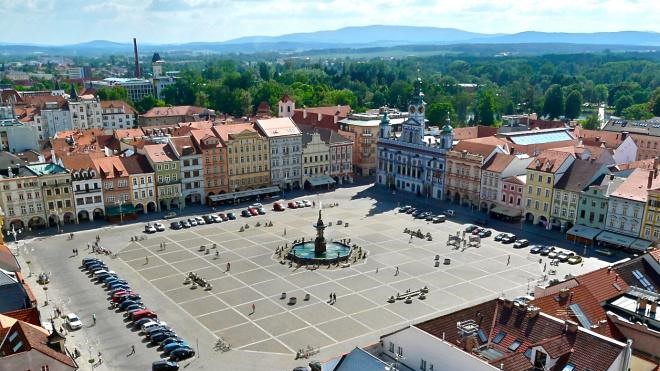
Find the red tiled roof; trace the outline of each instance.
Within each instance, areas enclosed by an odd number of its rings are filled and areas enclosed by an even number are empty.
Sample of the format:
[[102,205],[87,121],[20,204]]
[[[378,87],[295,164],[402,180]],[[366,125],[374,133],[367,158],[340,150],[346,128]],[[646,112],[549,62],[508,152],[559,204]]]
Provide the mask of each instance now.
[[[39,310],[35,307],[31,307],[33,308],[20,309],[8,312],[1,313],[4,315],[27,323],[32,324],[36,326],[41,326]],[[2,339],[2,336],[0,336],[0,339]]]
[[204,121],[188,122],[184,122],[177,124],[180,128],[188,128],[192,130],[198,130],[209,129],[215,125],[213,121],[205,120]]
[[574,133],[575,136],[583,140],[583,143],[594,144],[600,145],[601,144],[605,144],[605,147],[615,149],[623,142],[622,133],[604,131],[583,129],[582,127],[576,126]]
[[[507,145],[504,141],[500,140],[497,138],[491,137],[495,140],[490,143],[485,143],[481,141],[483,138],[471,140],[464,140],[459,142],[452,150],[459,152],[466,151],[470,154],[474,154],[481,155],[485,157],[491,154],[495,148],[499,145]],[[497,143],[498,140],[502,143]]]
[[150,144],[143,147],[147,156],[154,162],[163,162],[178,161],[174,154],[167,144]]
[[116,139],[131,138],[140,138],[144,136],[146,136],[145,135],[144,131],[140,128],[137,128],[133,129],[116,129],[113,131],[113,135]]
[[147,159],[146,156],[139,154],[135,154],[127,157],[120,157],[121,162],[128,173],[133,175],[138,174],[143,174],[154,173],[154,171]]
[[587,288],[588,290],[598,302],[602,303],[612,298],[625,293],[628,288],[628,284],[623,280],[615,270],[606,267],[575,277],[577,282]]
[[89,154],[83,154],[73,153],[75,154],[63,155],[60,158],[65,168],[72,171],[92,169],[95,168],[92,158]]
[[180,136],[176,137],[169,138],[176,151],[179,156],[190,155],[195,154],[200,152],[198,150],[190,136]]
[[281,99],[280,100],[280,101],[285,103],[288,102],[293,102],[293,101],[289,96],[285,94],[286,95],[283,95]]
[[228,124],[224,125],[214,126],[213,129],[220,138],[226,143],[229,139],[230,135],[238,134],[246,131],[253,132],[259,132],[254,128],[253,124],[240,123],[238,124]]
[[564,128],[566,127],[566,124],[562,121],[551,121],[547,120],[529,119],[529,123],[528,128],[531,130],[537,128],[543,130],[543,129]]
[[489,159],[489,161],[484,164],[483,169],[491,172],[500,173],[505,170],[508,165],[515,159],[514,155],[505,154],[501,153],[497,153]]
[[[646,202],[647,198],[647,190],[660,186],[660,177],[658,177],[656,172],[654,177],[652,170],[637,168],[629,175],[620,187],[609,195],[611,196],[643,202]],[[653,177],[651,183],[651,187],[648,187],[649,176]]]
[[[48,346],[48,334],[45,329],[39,327],[19,320],[14,320],[14,322],[4,333],[15,331],[17,332],[24,342],[24,347],[20,348],[15,351],[10,347],[8,342],[3,342],[0,346],[5,352],[5,356],[12,354],[25,352],[33,349],[51,358],[76,369],[77,367],[76,363],[67,355],[59,352]],[[3,322],[7,322],[8,317],[3,316]]]
[[123,109],[125,114],[137,114],[137,112],[131,105],[124,101],[120,100],[108,100],[106,101],[101,101],[100,103],[103,110],[114,108],[121,108]]
[[201,114],[207,111],[207,109],[203,107],[191,106],[174,106],[170,107],[155,107],[146,112],[142,116],[146,118],[164,117],[173,116],[191,116],[195,114]]
[[462,140],[473,139],[492,136],[497,135],[498,129],[494,127],[479,125],[475,126],[467,127],[461,127],[453,129],[453,140]]
[[124,167],[119,157],[114,156],[110,157],[105,157],[93,158],[93,161],[96,167],[98,172],[102,178],[106,179],[110,179],[120,177],[127,177],[128,173]]
[[[203,149],[206,148],[203,143],[205,139],[210,137],[217,138],[216,134],[213,130],[209,128],[209,129],[196,130],[192,130],[190,134],[197,145],[198,146]],[[219,148],[224,147],[222,143],[219,139],[217,145],[214,145],[213,148]]]
[[5,244],[0,244],[0,268],[7,271],[12,272],[20,271],[20,266],[16,258]]
[[554,173],[560,168],[569,157],[573,157],[574,156],[570,153],[552,150],[545,150],[539,154],[537,158],[528,165],[527,169],[536,170],[545,172]]

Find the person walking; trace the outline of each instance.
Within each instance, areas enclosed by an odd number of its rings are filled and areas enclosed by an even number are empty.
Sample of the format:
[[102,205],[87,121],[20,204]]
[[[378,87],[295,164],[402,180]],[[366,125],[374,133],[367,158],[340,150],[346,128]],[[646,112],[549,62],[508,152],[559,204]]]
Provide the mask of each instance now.
[[252,308],[252,314],[254,314],[256,309],[256,307],[254,303],[253,302],[251,306]]
[[145,256],[145,265],[148,265],[149,261],[148,256]]
[[94,326],[96,323],[96,316],[94,312],[92,315],[93,323]]
[[333,303],[336,303],[336,299],[337,301],[336,297],[336,293],[332,293],[333,301]]
[[226,267],[226,272],[229,272],[230,270],[230,266],[231,268],[230,262],[227,262]]
[[399,268],[397,265],[396,270],[394,275],[397,276],[398,276],[399,272]]
[[507,266],[510,265],[511,256],[509,255],[508,254],[507,261]]
[[131,352],[128,354],[131,355],[135,354],[135,345],[131,345]]

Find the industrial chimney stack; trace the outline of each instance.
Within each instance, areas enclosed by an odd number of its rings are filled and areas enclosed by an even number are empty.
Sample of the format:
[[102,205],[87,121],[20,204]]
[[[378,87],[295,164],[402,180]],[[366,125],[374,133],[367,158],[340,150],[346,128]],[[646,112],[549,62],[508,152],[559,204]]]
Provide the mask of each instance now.
[[135,67],[135,73],[134,71],[135,78],[140,78],[141,74],[140,73],[140,69],[138,55],[137,43],[136,38],[133,38],[134,49]]

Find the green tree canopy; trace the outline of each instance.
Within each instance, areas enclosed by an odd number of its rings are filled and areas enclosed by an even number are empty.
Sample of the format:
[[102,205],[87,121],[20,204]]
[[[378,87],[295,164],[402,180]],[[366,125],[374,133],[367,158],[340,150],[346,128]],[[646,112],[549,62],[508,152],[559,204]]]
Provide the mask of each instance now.
[[151,95],[148,95],[139,101],[134,103],[134,105],[137,111],[142,114],[154,107],[163,107],[166,105],[165,101],[156,98]]
[[625,109],[633,105],[635,103],[634,102],[631,96],[627,95],[623,95],[616,100],[615,105],[615,114],[617,115],[621,115]]
[[495,122],[495,97],[493,91],[489,89],[484,89],[479,92],[477,99],[477,112],[476,118],[478,123],[489,126],[492,126]]
[[592,130],[596,130],[600,128],[600,124],[598,118],[595,114],[588,116],[587,119],[582,122],[581,121],[581,126],[586,129]]
[[565,107],[565,116],[570,119],[574,119],[580,116],[582,106],[582,95],[578,90],[573,90],[567,95]]
[[643,104],[635,104],[625,108],[622,112],[623,117],[627,119],[634,120],[646,120],[652,118],[653,114],[649,110],[649,105],[645,103]]
[[548,116],[551,119],[553,119],[561,116],[563,109],[564,103],[563,98],[563,94],[560,85],[554,84],[549,87],[546,91],[545,96],[543,107],[543,114]]
[[453,105],[449,102],[437,102],[429,105],[426,111],[426,117],[429,121],[429,125],[443,125],[447,118],[450,118],[454,116],[454,110]]
[[128,96],[128,91],[124,87],[118,86],[114,86],[109,88],[102,88],[98,89],[97,94],[100,100],[122,100],[127,102],[131,101]]

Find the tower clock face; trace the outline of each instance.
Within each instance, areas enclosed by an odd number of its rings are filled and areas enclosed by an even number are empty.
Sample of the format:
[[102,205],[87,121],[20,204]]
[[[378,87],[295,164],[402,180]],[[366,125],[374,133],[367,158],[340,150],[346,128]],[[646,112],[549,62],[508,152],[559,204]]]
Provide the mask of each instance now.
[[424,106],[422,105],[418,107],[418,111],[420,114],[424,112]]
[[415,112],[415,107],[414,105],[410,105],[409,107],[409,111],[411,114]]

